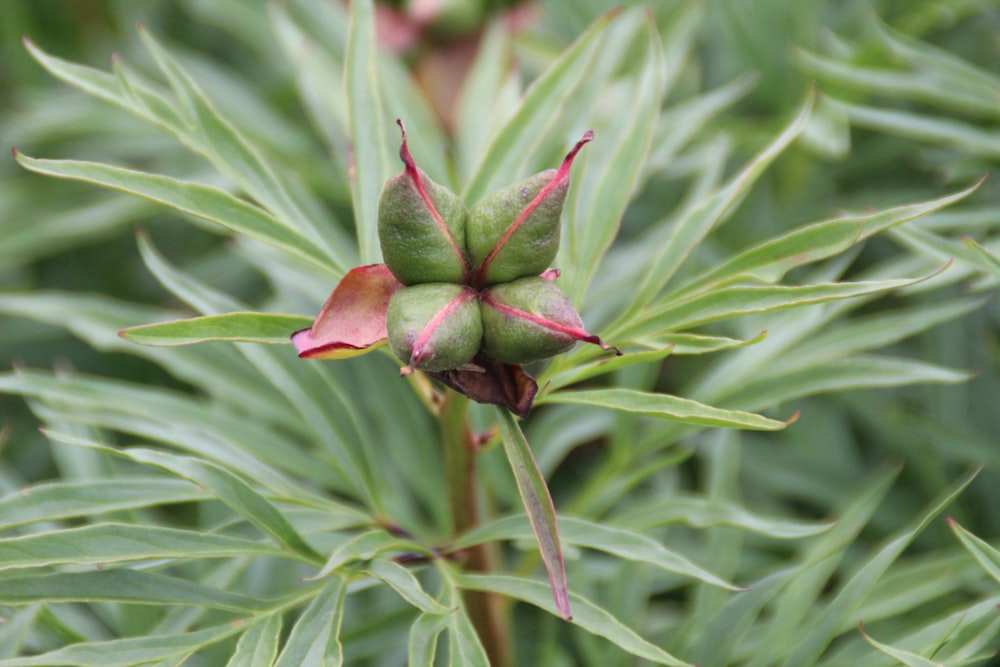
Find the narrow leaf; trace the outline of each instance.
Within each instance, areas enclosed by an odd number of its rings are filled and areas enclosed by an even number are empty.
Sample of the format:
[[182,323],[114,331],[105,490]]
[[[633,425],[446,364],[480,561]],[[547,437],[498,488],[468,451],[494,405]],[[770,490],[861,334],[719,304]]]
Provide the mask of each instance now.
[[538,137],[544,136],[580,79],[586,75],[588,66],[596,54],[595,41],[607,29],[610,22],[621,10],[617,9],[607,13],[597,20],[539,77],[531,85],[516,112],[494,135],[487,150],[482,153],[476,172],[466,185],[462,194],[464,202],[471,204],[480,201],[489,193],[504,184],[515,180],[518,165],[538,144]]
[[92,602],[97,601],[157,605],[191,605],[248,614],[260,605],[258,599],[207,587],[174,577],[148,572],[125,569],[110,569],[84,572],[62,572],[53,574],[4,576],[0,578],[0,604],[19,605],[37,602]]
[[587,405],[629,412],[701,426],[764,430],[781,430],[790,423],[771,419],[751,413],[712,407],[692,400],[666,394],[651,393],[621,388],[561,391],[547,395],[537,402]]
[[195,632],[163,635],[156,635],[101,641],[76,643],[39,655],[0,660],[0,667],[129,667],[168,659],[175,656],[188,655],[200,649],[217,643],[244,630],[245,626],[237,623],[226,623]]
[[384,115],[379,84],[375,41],[374,10],[372,0],[358,0],[351,3],[351,24],[345,64],[346,92],[349,115],[351,142],[352,200],[362,263],[378,262],[380,256],[377,238],[377,204],[381,190],[390,173],[390,162]]
[[0,570],[15,568],[38,567],[61,564],[94,565],[149,559],[215,558],[250,556],[288,557],[283,552],[265,543],[202,532],[170,528],[114,523],[99,523],[76,528],[50,531],[0,539]]
[[766,312],[894,290],[916,284],[940,273],[941,269],[927,276],[908,280],[904,279],[825,283],[795,286],[779,285],[738,285],[725,287],[715,291],[665,304],[651,309],[635,325],[640,332],[678,329],[697,326],[718,320],[746,314]]
[[310,326],[312,320],[301,316],[272,314],[252,312],[235,312],[219,315],[212,315],[132,327],[121,330],[118,334],[125,339],[142,345],[167,346],[185,345],[213,341],[234,341],[267,344],[290,344],[290,332]]
[[[217,464],[194,457],[179,456],[165,452],[139,447],[121,450],[66,436],[59,436],[62,441],[81,446],[97,449],[145,464],[155,466],[200,485],[238,514],[283,546],[307,561],[321,560],[321,556],[308,544],[282,514],[259,492],[238,476]],[[49,437],[57,437],[52,432]]]
[[427,550],[417,544],[400,539],[382,528],[377,528],[362,533],[341,544],[332,552],[319,572],[311,578],[318,579],[329,575],[345,565],[358,560],[371,560],[381,553],[391,550],[404,551],[414,551],[431,555]]
[[347,588],[345,580],[336,578],[331,580],[309,605],[292,628],[290,635],[274,667],[302,667],[306,665],[322,665],[326,667],[339,667],[344,659],[339,637]]
[[[563,542],[611,554],[627,560],[647,563],[668,571],[697,579],[715,586],[735,591],[741,589],[723,580],[693,563],[681,555],[668,549],[651,538],[631,530],[574,517],[561,516],[560,521],[560,536]],[[532,534],[530,526],[523,516],[517,515],[502,518],[479,527],[461,536],[450,548],[460,550],[476,544],[496,540],[517,540],[530,538]]]
[[162,477],[131,476],[127,478],[104,478],[75,482],[56,482],[32,485],[0,499],[0,531],[40,521],[53,521],[72,517],[97,515],[111,512],[159,505],[192,502],[209,498],[201,489],[187,481]]
[[311,241],[283,225],[267,212],[220,189],[206,185],[99,163],[69,160],[51,160],[35,159],[18,152],[15,156],[21,165],[34,172],[56,177],[87,182],[142,197],[219,225],[229,230],[286,251],[336,276],[337,269],[325,254]]
[[962,239],[965,244],[979,260],[979,265],[992,273],[996,277],[1000,278],[1000,256],[970,238],[966,237]]
[[441,633],[447,626],[449,621],[437,613],[430,613],[424,612],[419,615],[410,627],[408,643],[408,667],[434,667],[437,650],[438,640]]
[[560,616],[568,621],[572,619],[569,600],[565,566],[561,549],[555,511],[546,483],[534,459],[530,446],[514,416],[507,410],[499,407],[495,409],[506,456],[511,466],[523,504],[547,571],[556,607]]
[[856,620],[857,608],[870,593],[878,580],[916,536],[966,488],[978,474],[979,470],[974,470],[953,484],[938,497],[932,506],[891,538],[874,556],[863,563],[847,578],[846,582],[833,600],[823,608],[816,621],[799,641],[791,654],[784,663],[786,667],[792,667],[812,663],[840,633],[842,628]]
[[965,529],[949,516],[948,523],[952,531],[962,544],[991,577],[1000,583],[1000,551],[993,547],[988,543]]
[[927,659],[908,651],[901,650],[877,641],[866,632],[863,623],[859,623],[859,630],[866,641],[872,646],[882,653],[896,660],[907,667],[944,667],[944,663],[936,662]]
[[[576,613],[572,623],[593,634],[608,639],[622,649],[633,655],[650,660],[656,663],[673,667],[693,667],[678,659],[649,642],[624,625],[610,613],[580,595],[569,594]],[[539,582],[510,576],[461,574],[457,576],[457,583],[464,589],[490,592],[524,601],[551,613],[561,614],[553,605],[545,585]]]
[[226,667],[272,667],[278,650],[282,625],[281,614],[272,614],[265,619],[255,624],[242,634],[231,657],[227,663]]
[[374,559],[364,567],[362,571],[369,575],[378,579],[390,586],[408,602],[425,613],[438,614],[448,613],[454,610],[437,601],[424,591],[419,581],[410,570],[397,563],[382,559]]

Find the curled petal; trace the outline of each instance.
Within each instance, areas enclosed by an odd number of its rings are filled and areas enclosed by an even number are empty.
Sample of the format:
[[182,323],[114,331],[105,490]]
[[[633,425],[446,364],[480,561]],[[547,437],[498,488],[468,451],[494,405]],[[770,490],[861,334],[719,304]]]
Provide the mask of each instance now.
[[456,369],[428,374],[455,390],[478,402],[505,406],[513,413],[522,418],[526,417],[531,407],[538,388],[534,379],[519,365],[499,362],[481,353],[474,358],[472,362]]
[[345,358],[363,354],[387,342],[386,314],[391,297],[403,287],[384,264],[374,264],[354,268],[342,278],[321,310],[312,327],[295,332],[291,337],[300,358],[315,359]]

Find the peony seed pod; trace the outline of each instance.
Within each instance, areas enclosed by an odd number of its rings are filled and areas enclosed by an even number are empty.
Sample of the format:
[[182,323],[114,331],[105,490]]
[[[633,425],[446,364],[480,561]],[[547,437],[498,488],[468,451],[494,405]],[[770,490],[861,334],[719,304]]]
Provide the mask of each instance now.
[[431,283],[407,287],[395,293],[390,301],[387,313],[387,327],[390,347],[395,355],[406,364],[401,373],[408,374],[415,369],[434,372],[456,369],[470,361],[479,350],[482,340],[482,324],[476,291],[466,286],[443,283]]
[[505,363],[520,364],[550,357],[571,349],[577,341],[595,343],[606,349],[612,349],[584,330],[580,317],[566,295],[551,281],[541,277],[532,277],[492,286],[480,295],[483,327],[483,352],[494,359]]
[[399,154],[404,164],[404,171],[386,182],[379,201],[378,214],[378,234],[385,263],[396,278],[405,285],[440,282],[462,283],[469,272],[464,252],[467,212],[459,197],[446,188],[434,182],[416,166],[407,148],[405,128],[399,121],[403,137]]
[[560,218],[568,190],[571,164],[580,149],[594,137],[589,130],[565,158],[560,168],[547,170],[490,195],[479,203],[470,211],[466,232],[466,242],[470,261],[475,268],[473,275],[473,283],[480,286],[501,283],[539,274],[548,268],[558,252],[560,236]]

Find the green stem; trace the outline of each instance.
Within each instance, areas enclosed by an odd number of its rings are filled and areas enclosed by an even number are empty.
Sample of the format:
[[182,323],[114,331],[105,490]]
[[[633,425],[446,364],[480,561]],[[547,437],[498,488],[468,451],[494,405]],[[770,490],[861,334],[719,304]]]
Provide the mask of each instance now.
[[[476,447],[468,421],[469,398],[448,389],[439,417],[444,451],[444,463],[452,521],[453,535],[458,535],[480,524],[479,502],[476,481]],[[494,594],[474,591],[465,591],[464,599],[470,618],[484,646],[492,667],[510,667],[512,663],[509,627],[504,599]],[[495,544],[482,544],[469,548],[464,563],[465,569],[472,572],[493,573],[500,571],[499,552]]]

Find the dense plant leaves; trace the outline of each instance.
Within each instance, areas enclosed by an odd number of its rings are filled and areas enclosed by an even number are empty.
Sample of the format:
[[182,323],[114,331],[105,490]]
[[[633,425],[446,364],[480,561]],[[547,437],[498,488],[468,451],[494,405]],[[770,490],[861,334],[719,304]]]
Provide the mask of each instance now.
[[15,154],[21,165],[34,172],[56,177],[84,181],[136,195],[219,225],[226,229],[284,250],[335,275],[338,271],[326,255],[313,243],[295,231],[283,225],[267,212],[215,187],[168,177],[99,163],[69,160],[49,160],[35,159],[19,152]]
[[[137,447],[122,450],[63,436],[60,438],[69,443],[93,448],[149,465],[156,466],[182,478],[190,480],[208,491],[234,511],[291,552],[308,561],[314,562],[322,558],[303,538],[278,509],[256,489],[235,474],[216,464],[194,457],[176,455],[152,449]],[[52,432],[51,437],[61,437]]]
[[310,319],[300,316],[247,312],[206,316],[131,327],[122,330],[118,333],[125,339],[139,344],[163,346],[184,345],[212,341],[249,342],[265,344],[290,344],[288,332],[310,324]]

